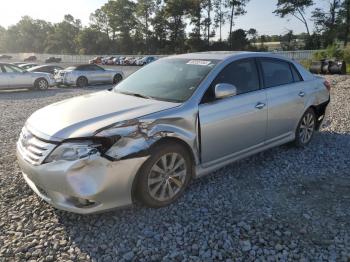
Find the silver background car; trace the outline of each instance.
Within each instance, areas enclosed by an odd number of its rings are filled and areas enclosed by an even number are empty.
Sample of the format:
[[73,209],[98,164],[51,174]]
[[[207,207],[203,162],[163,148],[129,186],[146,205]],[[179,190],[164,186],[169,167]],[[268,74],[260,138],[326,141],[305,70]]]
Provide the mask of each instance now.
[[35,89],[39,89],[43,90],[55,85],[55,81],[53,75],[46,73],[32,72],[28,72],[12,64],[0,63],[0,89],[24,88]]
[[202,176],[234,161],[278,145],[293,141],[297,146],[304,147],[309,143],[325,117],[327,106],[330,100],[329,84],[321,78],[315,77],[298,64],[285,58],[265,53],[198,53],[170,57],[159,60],[141,69],[110,90],[74,98],[54,104],[37,111],[28,119],[17,144],[17,155],[25,180],[38,195],[57,208],[78,213],[92,213],[128,205],[137,198],[150,207],[160,207],[170,204],[181,195],[192,178]]
[[115,84],[121,81],[124,77],[123,71],[119,70],[105,69],[99,66],[92,64],[87,64],[85,65],[81,65],[69,67],[64,70],[59,71],[55,76],[56,81],[58,84],[71,85],[75,85],[79,87],[84,87],[91,84],[107,83],[111,83]]

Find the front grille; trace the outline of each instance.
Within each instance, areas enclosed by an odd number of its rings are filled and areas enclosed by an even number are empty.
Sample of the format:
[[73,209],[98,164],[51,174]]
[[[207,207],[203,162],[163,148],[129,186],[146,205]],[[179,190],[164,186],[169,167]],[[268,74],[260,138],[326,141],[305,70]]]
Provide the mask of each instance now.
[[40,165],[54,148],[55,148],[56,145],[51,143],[46,142],[36,137],[32,134],[24,127],[20,135],[17,145],[19,152],[24,159],[31,164],[36,165]]

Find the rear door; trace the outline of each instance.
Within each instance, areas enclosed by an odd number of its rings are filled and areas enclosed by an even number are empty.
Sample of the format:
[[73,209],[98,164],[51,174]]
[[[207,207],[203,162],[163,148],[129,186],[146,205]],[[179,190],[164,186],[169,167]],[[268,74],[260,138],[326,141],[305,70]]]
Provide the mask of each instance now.
[[107,82],[109,80],[109,76],[108,72],[104,70],[104,69],[99,66],[95,65],[89,65],[89,74],[93,75],[94,79],[94,81],[99,83],[103,82]]
[[302,78],[293,65],[287,61],[272,58],[264,58],[259,59],[263,76],[264,87],[266,90],[268,105],[267,143],[276,140],[282,139],[287,137],[293,135],[297,124],[303,113],[304,109],[305,92]]
[[[260,89],[260,81],[255,59],[244,59],[232,63],[224,68],[214,81],[204,96],[199,108],[199,115],[200,123],[202,160],[204,164],[223,160],[227,157],[232,157],[236,154],[242,153],[263,145],[266,137],[267,111],[267,100],[265,90]],[[214,96],[214,91],[215,85],[221,83],[228,83],[237,86],[237,95],[232,97],[216,100]]]

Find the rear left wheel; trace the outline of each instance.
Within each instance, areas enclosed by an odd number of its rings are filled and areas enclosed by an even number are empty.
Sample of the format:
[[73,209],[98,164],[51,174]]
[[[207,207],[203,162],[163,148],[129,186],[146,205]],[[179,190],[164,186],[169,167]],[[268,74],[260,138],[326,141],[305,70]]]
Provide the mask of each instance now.
[[191,160],[189,155],[185,148],[178,144],[173,144],[156,146],[153,151],[150,158],[148,159],[140,170],[136,187],[138,199],[148,207],[161,207],[169,205],[182,195],[190,180],[192,169]]
[[305,112],[298,125],[295,136],[296,136],[294,144],[299,147],[304,147],[308,145],[312,139],[313,136],[316,128],[316,116],[313,109],[310,108]]
[[47,80],[43,78],[38,79],[36,80],[34,85],[35,89],[42,90],[44,90],[48,89],[49,85]]

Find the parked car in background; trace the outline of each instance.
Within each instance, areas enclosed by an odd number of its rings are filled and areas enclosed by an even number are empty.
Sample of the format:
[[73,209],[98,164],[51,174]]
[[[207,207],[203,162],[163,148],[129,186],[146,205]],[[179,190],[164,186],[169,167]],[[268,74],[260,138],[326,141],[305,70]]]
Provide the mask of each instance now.
[[8,55],[0,55],[0,60],[7,60],[12,59],[12,56]]
[[132,57],[126,57],[123,62],[123,65],[132,65],[132,62],[134,58]]
[[99,56],[100,57],[96,57],[90,60],[89,59],[89,64],[101,64],[102,62],[103,57]]
[[51,57],[50,57],[44,61],[46,62],[44,63],[59,63],[63,60],[61,58]]
[[26,64],[22,64],[18,66],[25,70],[30,69],[30,68],[38,66],[38,64],[34,63],[24,63]]
[[102,64],[105,65],[113,65],[114,63],[113,59],[115,58],[114,56],[110,56],[110,57],[103,58],[102,60]]
[[118,65],[123,65],[124,63],[125,57],[123,56],[120,57],[115,59],[115,64]]
[[30,56],[24,59],[23,61],[28,62],[33,62],[37,60],[37,57],[33,55],[34,56]]
[[155,61],[156,60],[158,60],[155,57],[151,56],[147,56],[141,59],[136,62],[136,65],[141,66],[148,64]]
[[130,65],[135,65],[136,66],[137,65],[137,61],[143,58],[141,57],[135,57],[130,61]]
[[[162,207],[170,204],[183,194],[191,179],[205,175],[230,163],[273,147],[291,142],[300,147],[306,147],[323,121],[330,98],[330,86],[327,81],[310,73],[294,61],[268,53],[214,53],[210,52],[180,55],[161,59],[135,72],[112,89],[59,102],[35,112],[26,122],[17,144],[18,159],[24,178],[36,194],[57,208],[78,213],[94,213],[128,205],[136,198],[149,207]],[[31,147],[38,148],[33,154]]]
[[123,71],[117,70],[105,69],[97,65],[86,64],[88,65],[80,65],[69,67],[63,70],[58,71],[55,77],[57,84],[72,85],[80,87],[85,87],[91,84],[111,83],[116,84],[120,82],[124,77]]
[[54,65],[39,65],[34,67],[33,67],[27,70],[29,72],[42,72],[47,73],[54,74],[59,71],[64,69],[60,66]]
[[55,80],[51,74],[45,73],[29,72],[19,67],[12,64],[4,63],[0,63],[0,89],[4,89],[23,88],[43,90],[47,89],[51,86],[55,86]]

